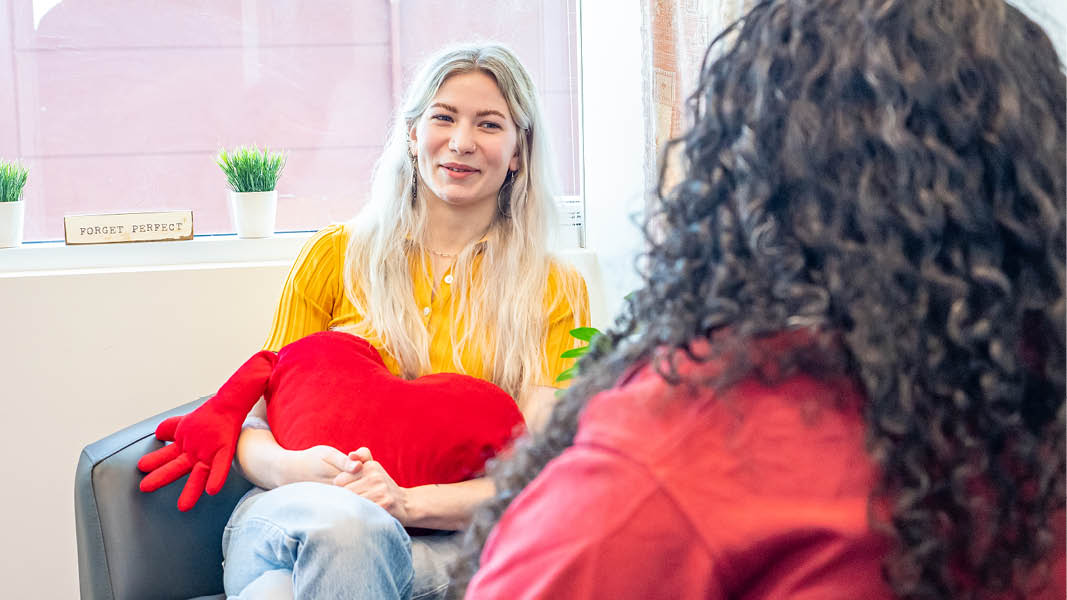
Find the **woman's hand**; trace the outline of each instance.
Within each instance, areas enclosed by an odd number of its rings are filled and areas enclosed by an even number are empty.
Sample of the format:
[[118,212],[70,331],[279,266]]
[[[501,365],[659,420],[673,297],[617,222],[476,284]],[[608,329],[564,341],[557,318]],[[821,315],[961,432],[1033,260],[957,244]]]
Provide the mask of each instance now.
[[346,458],[348,462],[333,479],[333,483],[373,502],[387,511],[403,525],[408,525],[407,496],[407,489],[398,486],[382,465],[373,459],[369,450],[364,447],[350,453]]
[[400,487],[377,461],[373,460],[369,449],[361,448],[347,456],[348,462],[333,480],[334,484],[342,487],[379,505],[406,527],[415,527],[455,531],[465,528],[475,507],[493,496],[495,488],[491,480],[485,477],[455,483],[421,485],[409,488]]
[[326,445],[320,445],[297,451],[285,451],[278,466],[278,486],[290,483],[309,481],[331,484],[338,475],[342,473],[349,462],[349,458],[344,453],[337,449]]

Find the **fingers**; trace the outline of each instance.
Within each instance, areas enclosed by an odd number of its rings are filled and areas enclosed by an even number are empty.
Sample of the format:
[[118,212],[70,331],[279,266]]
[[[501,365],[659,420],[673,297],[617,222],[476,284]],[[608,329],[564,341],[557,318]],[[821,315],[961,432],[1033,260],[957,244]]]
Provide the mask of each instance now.
[[[227,449],[220,450],[216,455],[211,466],[206,463],[194,460],[190,455],[176,450],[179,446],[172,444],[164,448],[144,456],[139,463],[139,468],[150,471],[140,482],[140,489],[144,492],[152,492],[175,481],[188,473],[189,477],[178,499],[178,509],[183,512],[192,509],[206,489],[211,495],[221,490],[227,476],[232,459]],[[163,459],[168,459],[165,463],[159,464]]]
[[349,461],[347,456],[339,450],[328,446],[320,446],[324,449],[320,455],[320,458],[326,463],[338,471],[345,471]]
[[345,485],[344,489],[354,493],[380,506],[403,523],[407,513],[400,509],[403,504],[403,490],[395,486],[385,475],[384,471],[370,470],[361,477]]
[[[345,486],[349,483],[358,479],[365,463],[372,463],[372,458],[369,449],[362,447],[355,451],[349,452],[340,468],[342,473],[335,477],[335,485]],[[352,477],[341,477],[347,473],[352,475]],[[337,483],[342,480],[345,483]]]
[[171,461],[181,455],[182,451],[179,444],[171,444],[146,454],[140,458],[137,464],[139,470],[146,473],[150,472]]
[[365,495],[370,490],[385,487],[390,480],[384,470],[379,463],[371,461],[367,463],[356,463],[357,467],[354,472],[348,471],[343,471],[334,478],[335,485],[341,486],[360,495]]
[[357,460],[361,462],[367,462],[373,460],[371,453],[369,449],[365,447],[361,447],[355,451],[349,453],[348,458],[352,460]]
[[343,487],[361,478],[364,474],[363,463],[356,462],[354,468],[342,471],[335,476],[333,480],[333,484],[338,486]]
[[347,490],[352,492],[367,499],[377,503],[377,499],[382,495],[383,486],[378,482],[363,478],[355,478],[342,486]]
[[346,472],[342,472],[335,476],[332,482],[336,486],[341,487],[345,487],[349,484],[357,480],[358,476],[353,475],[352,473]]
[[180,496],[177,505],[179,510],[183,512],[190,510],[196,504],[203,492],[209,475],[210,467],[205,463],[201,462],[197,462],[193,468]]
[[206,483],[205,491],[210,495],[215,495],[221,490],[224,484],[232,463],[233,453],[232,449],[228,447],[219,450],[214,456]]
[[155,434],[158,439],[165,441],[174,441],[175,432],[183,416],[175,416],[166,419],[159,424],[156,429]]
[[139,486],[142,492],[152,492],[178,479],[190,471],[193,467],[194,461],[188,454],[181,454],[181,455],[167,463],[153,470],[142,479]]

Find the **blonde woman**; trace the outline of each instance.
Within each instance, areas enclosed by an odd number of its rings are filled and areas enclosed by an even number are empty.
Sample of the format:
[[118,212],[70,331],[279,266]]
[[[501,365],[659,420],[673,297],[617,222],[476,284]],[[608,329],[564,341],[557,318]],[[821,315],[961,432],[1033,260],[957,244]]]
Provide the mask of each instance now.
[[[491,381],[514,396],[530,427],[537,427],[554,397],[551,384],[566,365],[557,357],[572,345],[569,329],[588,323],[588,297],[581,275],[552,258],[546,243],[555,218],[546,134],[532,80],[514,55],[501,45],[451,47],[430,60],[416,77],[395,120],[373,177],[370,201],[352,223],[324,228],[305,245],[288,277],[266,348],[273,350],[316,331],[339,329],[367,338],[381,353],[390,371],[408,378],[435,372],[460,372]],[[495,493],[488,479],[401,489],[373,458],[373,448],[347,454],[326,445],[295,452],[281,448],[262,420],[267,413],[261,400],[241,433],[236,456],[245,476],[257,486],[237,507],[224,533],[225,586],[228,597],[371,598],[424,598],[442,594],[447,584],[446,565],[474,506]],[[425,534],[409,536],[405,528],[417,528]]]

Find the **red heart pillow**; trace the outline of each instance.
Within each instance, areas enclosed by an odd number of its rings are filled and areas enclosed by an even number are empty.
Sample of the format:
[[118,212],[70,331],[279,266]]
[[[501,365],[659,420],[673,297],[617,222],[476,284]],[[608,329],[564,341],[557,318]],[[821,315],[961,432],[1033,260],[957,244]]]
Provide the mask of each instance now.
[[400,487],[437,483],[450,483],[468,479],[482,472],[485,462],[523,431],[524,421],[513,399],[499,387],[471,376],[449,373],[428,375],[409,381],[389,373],[376,349],[361,338],[341,332],[318,332],[281,348],[265,394],[269,423],[276,440],[287,449],[298,450],[325,443],[347,453],[365,445]]

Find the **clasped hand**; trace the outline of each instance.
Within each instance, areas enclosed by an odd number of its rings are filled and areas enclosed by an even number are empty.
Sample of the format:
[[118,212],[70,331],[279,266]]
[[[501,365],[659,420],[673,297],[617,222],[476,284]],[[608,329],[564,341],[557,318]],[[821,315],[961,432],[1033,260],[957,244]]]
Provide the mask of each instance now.
[[292,453],[288,472],[280,483],[292,481],[316,481],[342,487],[379,505],[403,524],[407,523],[406,490],[398,485],[379,462],[374,460],[370,450],[364,446],[346,455],[333,447],[321,445]]

